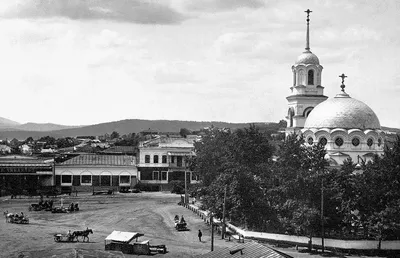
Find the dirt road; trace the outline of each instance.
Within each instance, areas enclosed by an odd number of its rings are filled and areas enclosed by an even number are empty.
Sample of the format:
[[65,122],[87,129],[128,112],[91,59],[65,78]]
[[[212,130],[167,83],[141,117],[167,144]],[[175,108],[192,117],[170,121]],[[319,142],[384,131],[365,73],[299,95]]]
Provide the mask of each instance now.
[[[163,244],[167,246],[168,253],[156,255],[164,257],[190,257],[210,251],[210,230],[203,220],[195,215],[190,211],[176,204],[180,199],[179,195],[164,193],[119,194],[95,196],[89,194],[82,194],[76,197],[63,196],[54,199],[54,205],[59,207],[62,197],[64,206],[68,206],[71,202],[79,203],[80,211],[66,214],[55,214],[44,211],[29,211],[28,208],[31,203],[38,203],[39,198],[24,198],[18,199],[0,198],[0,208],[2,212],[7,210],[14,213],[25,212],[31,221],[27,225],[8,223],[4,219],[0,221],[0,257],[16,257],[21,251],[34,250],[42,250],[72,248],[79,248],[104,250],[104,239],[114,230],[144,233],[146,235],[139,240],[150,240],[150,244]],[[93,235],[89,235],[90,239],[89,243],[55,243],[52,237],[56,233],[66,233],[70,230],[83,230],[88,227],[94,231]],[[173,219],[176,214],[185,217],[190,231],[175,231]],[[215,248],[233,245],[223,240],[218,240],[219,236],[215,236]],[[203,231],[203,241],[199,242],[197,236],[198,228]]]
[[[167,246],[168,254],[156,254],[155,257],[172,257],[176,258],[185,257],[191,257],[209,252],[211,247],[211,234],[209,226],[199,217],[189,210],[176,204],[181,200],[179,195],[157,192],[134,193],[94,196],[89,193],[76,196],[59,196],[54,199],[54,206],[60,206],[62,197],[64,206],[68,206],[71,202],[79,204],[80,211],[63,214],[40,211],[28,211],[30,203],[38,203],[39,197],[30,198],[12,199],[5,197],[0,197],[0,210],[15,213],[23,212],[29,216],[30,223],[26,225],[20,224],[6,223],[5,218],[0,220],[0,257],[17,257],[22,252],[40,250],[38,257],[45,257],[49,250],[61,249],[70,250],[76,248],[94,250],[104,250],[104,239],[114,230],[144,233],[140,240],[150,240],[150,244],[154,245],[163,244]],[[56,243],[53,236],[56,232],[65,234],[69,231],[82,230],[88,228],[93,230],[88,243]],[[175,215],[184,216],[188,225],[189,231],[175,231],[173,219]],[[324,257],[318,255],[298,252],[292,248],[276,248],[295,257]],[[214,235],[214,249],[236,245],[236,241],[229,242],[221,239],[220,235]],[[202,242],[198,241],[197,234],[199,228],[203,233]],[[126,255],[126,257],[137,257],[134,255]],[[332,255],[329,257],[345,257]]]

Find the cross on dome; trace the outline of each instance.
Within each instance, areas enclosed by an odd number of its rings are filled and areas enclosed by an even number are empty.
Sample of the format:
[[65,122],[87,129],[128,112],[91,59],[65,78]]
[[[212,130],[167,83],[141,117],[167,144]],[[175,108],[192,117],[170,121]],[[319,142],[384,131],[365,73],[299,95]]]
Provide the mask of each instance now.
[[307,23],[307,27],[306,42],[306,48],[304,48],[308,51],[310,51],[309,36],[309,20],[310,22],[309,16],[312,11],[308,9],[305,11],[303,11],[307,13],[307,20],[306,18]]
[[342,78],[342,83],[340,87],[342,88],[342,92],[346,92],[344,90],[345,87],[344,80],[347,76],[343,73],[338,77]]

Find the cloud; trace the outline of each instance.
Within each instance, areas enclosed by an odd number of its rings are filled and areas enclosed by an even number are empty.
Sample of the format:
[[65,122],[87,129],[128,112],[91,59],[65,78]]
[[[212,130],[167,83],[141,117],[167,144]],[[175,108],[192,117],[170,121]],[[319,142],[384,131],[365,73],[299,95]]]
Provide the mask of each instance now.
[[184,8],[189,11],[212,12],[226,11],[238,9],[243,8],[248,8],[255,9],[260,8],[265,6],[264,2],[260,0],[201,0],[203,1],[195,0],[184,0],[183,3]]
[[24,0],[15,4],[11,4],[7,6],[2,6],[0,13],[3,17],[14,18],[39,18],[64,17],[75,20],[96,19],[101,19],[135,23],[142,24],[177,24],[188,18],[169,6],[156,1],[132,0],[116,0],[112,1],[102,0],[89,0],[85,1],[81,0]]

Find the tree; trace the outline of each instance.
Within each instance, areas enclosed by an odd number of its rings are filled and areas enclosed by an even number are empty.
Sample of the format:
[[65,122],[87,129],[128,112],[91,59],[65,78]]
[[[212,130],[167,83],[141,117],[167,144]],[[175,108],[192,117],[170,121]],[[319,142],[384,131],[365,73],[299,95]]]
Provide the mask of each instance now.
[[250,228],[268,224],[265,222],[272,219],[268,211],[271,210],[265,200],[264,191],[261,178],[264,174],[268,174],[268,165],[271,161],[271,157],[274,149],[269,143],[266,135],[260,132],[253,124],[249,128],[241,129],[234,131],[211,128],[203,138],[201,142],[195,142],[196,158],[193,164],[195,164],[195,173],[199,174],[202,182],[206,189],[203,203],[205,208],[209,209],[215,213],[217,217],[222,217],[222,206],[225,187],[227,187],[227,201],[226,208],[228,216],[233,220]]
[[118,139],[120,136],[118,132],[117,131],[113,131],[110,136],[111,139]]
[[185,128],[181,128],[180,131],[180,135],[185,138],[188,137],[186,136],[192,133],[189,129]]

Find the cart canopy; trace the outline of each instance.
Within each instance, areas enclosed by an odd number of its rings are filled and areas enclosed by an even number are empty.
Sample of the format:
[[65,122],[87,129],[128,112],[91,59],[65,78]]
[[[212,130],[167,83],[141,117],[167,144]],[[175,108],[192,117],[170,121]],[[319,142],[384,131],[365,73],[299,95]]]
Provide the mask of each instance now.
[[112,241],[124,243],[128,243],[134,239],[144,235],[144,234],[139,233],[135,232],[126,232],[118,231],[114,231],[108,236],[107,236],[105,240],[110,241]]

